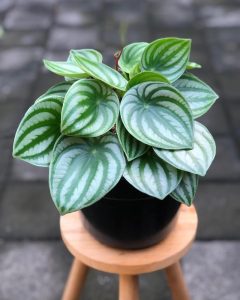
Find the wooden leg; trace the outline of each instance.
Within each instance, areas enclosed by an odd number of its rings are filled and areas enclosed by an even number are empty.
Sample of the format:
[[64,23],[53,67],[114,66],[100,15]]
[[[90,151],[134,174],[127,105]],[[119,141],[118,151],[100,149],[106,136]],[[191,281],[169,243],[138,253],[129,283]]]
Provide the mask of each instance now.
[[168,282],[168,284],[171,290],[173,299],[176,300],[190,300],[190,297],[184,280],[183,275],[180,264],[179,262],[176,263],[166,268],[165,270]]
[[138,276],[134,275],[119,275],[119,300],[139,300],[138,281]]
[[88,267],[81,262],[76,259],[74,259],[68,278],[64,291],[62,298],[62,300],[79,300],[80,293],[84,283],[87,273]]

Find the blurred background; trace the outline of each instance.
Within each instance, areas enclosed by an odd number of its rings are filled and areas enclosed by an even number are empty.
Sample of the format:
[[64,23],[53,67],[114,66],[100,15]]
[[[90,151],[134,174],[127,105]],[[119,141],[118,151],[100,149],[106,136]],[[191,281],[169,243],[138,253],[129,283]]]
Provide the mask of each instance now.
[[[191,60],[202,64],[204,68],[193,72],[212,86],[221,97],[216,104],[200,121],[206,125],[215,137],[217,145],[217,156],[213,165],[206,177],[201,180],[195,203],[197,207],[200,221],[197,239],[192,250],[183,261],[184,272],[193,300],[240,300],[240,264],[240,97],[240,0],[127,0],[0,0],[0,152],[0,300],[59,300],[70,267],[71,257],[65,249],[61,241],[59,231],[59,216],[50,198],[47,181],[47,170],[31,166],[26,163],[11,159],[11,151],[14,133],[23,114],[36,98],[61,79],[43,69],[42,59],[63,60],[67,58],[69,49],[92,48],[100,50],[104,56],[104,62],[110,65],[114,64],[113,53],[121,47],[120,28],[124,29],[128,25],[125,43],[140,41],[151,41],[157,38],[169,36],[193,38]],[[83,295],[83,300],[101,299],[106,300],[117,299],[117,276],[91,271]],[[159,299],[166,300],[171,298],[162,272],[156,272],[141,277],[141,299],[155,300]]]

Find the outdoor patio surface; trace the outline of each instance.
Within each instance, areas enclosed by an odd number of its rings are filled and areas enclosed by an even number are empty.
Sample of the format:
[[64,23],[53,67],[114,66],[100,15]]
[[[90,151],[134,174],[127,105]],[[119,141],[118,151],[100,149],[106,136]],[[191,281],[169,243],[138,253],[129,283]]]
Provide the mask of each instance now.
[[[170,0],[166,1],[154,0],[139,1],[107,0],[0,0],[0,20],[5,32],[0,41],[0,300],[59,300],[70,266],[71,258],[60,239],[59,230],[59,216],[50,198],[47,181],[47,170],[34,167],[11,158],[11,150],[15,130],[24,113],[37,97],[53,84],[62,80],[43,69],[42,58],[65,60],[70,48],[95,48],[103,52],[105,63],[113,65],[113,53],[120,48],[119,28],[122,22],[128,23],[127,43],[135,41],[151,41],[156,38],[170,36],[193,38],[191,59],[204,66],[194,73],[211,85],[221,97],[208,114],[200,119],[209,129],[215,137],[217,146],[217,157],[206,177],[201,180],[195,203],[198,210],[200,223],[197,238],[193,248],[183,261],[184,272],[193,300],[240,300],[240,266],[240,123],[240,0]],[[88,277],[82,300],[117,300],[117,276],[91,271]],[[162,272],[156,272],[141,277],[141,300],[166,300],[171,298]]]

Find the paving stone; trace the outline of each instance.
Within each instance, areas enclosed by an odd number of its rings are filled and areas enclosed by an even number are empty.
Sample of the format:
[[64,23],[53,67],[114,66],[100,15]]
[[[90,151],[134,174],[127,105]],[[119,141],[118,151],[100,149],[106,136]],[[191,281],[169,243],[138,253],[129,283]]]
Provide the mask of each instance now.
[[216,157],[214,161],[206,175],[205,180],[211,179],[218,180],[235,180],[240,178],[240,158],[238,154],[238,151],[234,142],[232,138],[227,136],[225,137],[217,137],[215,138],[217,149]]
[[45,181],[47,185],[48,183],[48,168],[42,167],[37,167],[23,161],[22,161],[15,159],[13,161],[12,168],[12,172],[11,176],[13,180],[28,181]]
[[98,35],[97,28],[95,27],[81,28],[76,28],[56,27],[51,30],[51,33],[48,42],[48,48],[51,50],[68,50],[72,49],[91,48],[98,48]]
[[229,101],[239,101],[239,74],[234,71],[229,71],[221,74],[218,78],[224,93],[224,95],[228,102]]
[[228,105],[231,117],[231,119],[234,129],[240,143],[240,125],[239,127],[240,121],[240,103],[232,103]]
[[95,13],[104,12],[104,10],[102,4],[103,1],[101,0],[95,1],[77,0],[68,0],[66,3],[66,0],[60,0],[59,2],[59,6],[57,7],[66,7],[66,5],[68,6],[75,7],[77,11],[78,10],[82,12],[86,12]]
[[197,10],[200,18],[200,22],[199,25],[202,26],[211,27],[209,28],[235,27],[240,25],[240,17],[239,19],[240,10],[239,6],[224,5],[220,5],[216,4],[217,5],[205,5],[201,6],[201,4]]
[[0,46],[3,47],[9,47],[18,46],[16,47],[23,46],[42,46],[44,43],[46,36],[45,32],[41,31],[20,31],[22,32],[16,31],[6,31],[1,40],[0,41]]
[[0,291],[0,296],[1,300],[18,300],[22,299],[41,300],[59,300],[61,297],[64,284],[67,278],[68,271],[71,262],[71,258],[61,242],[1,242],[0,247],[0,278],[1,282]]
[[33,83],[36,78],[36,70],[30,69],[32,70],[21,70],[13,72],[8,72],[0,73],[0,80],[1,84],[0,95],[0,105],[3,103],[16,102],[17,105],[19,102],[23,103],[28,97],[31,91]]
[[230,130],[228,124],[223,107],[221,103],[222,99],[218,99],[213,105],[208,112],[199,118],[198,121],[206,126],[213,135],[216,134],[229,134]]
[[5,12],[10,8],[13,6],[14,2],[13,0],[1,0],[0,3],[0,13],[4,13]]
[[15,6],[7,15],[4,21],[4,26],[6,29],[19,30],[27,30],[32,29],[30,30],[48,29],[51,24],[51,13],[47,6],[44,6],[40,4],[35,4],[37,5],[29,5]]
[[56,14],[56,23],[60,25],[67,26],[86,26],[92,24],[97,21],[96,20],[96,16],[91,13],[87,13],[80,10],[78,5],[70,5],[66,4],[59,7]]
[[240,212],[240,203],[238,199],[240,191],[240,181],[233,183],[205,183],[200,180],[198,191],[196,196],[195,205],[196,205],[199,217],[199,224],[197,238],[200,239],[240,239],[240,220],[239,216]]
[[214,300],[218,299],[225,300],[238,300],[240,295],[239,290],[240,262],[239,258],[240,246],[239,242],[217,242],[200,242],[195,244],[190,252],[184,260],[184,271],[186,280],[192,296],[192,300]]
[[0,176],[0,186],[2,186],[1,183],[6,179],[8,167],[9,167],[10,159],[10,155],[12,147],[12,139],[6,138],[1,137],[0,140],[1,157],[0,164],[0,171],[1,169]]
[[17,182],[9,182],[2,199],[0,211],[0,238],[17,239],[36,239],[59,238],[59,214],[52,201],[47,183],[19,181]]
[[0,56],[0,72],[8,71],[29,70],[33,70],[37,67],[39,62],[42,58],[43,53],[43,49],[39,47],[27,48],[16,47],[16,48],[5,49],[1,51]]
[[45,7],[46,5],[49,6],[53,5],[59,2],[59,0],[15,0],[18,5],[23,5],[32,4],[36,5],[37,4],[43,4]]

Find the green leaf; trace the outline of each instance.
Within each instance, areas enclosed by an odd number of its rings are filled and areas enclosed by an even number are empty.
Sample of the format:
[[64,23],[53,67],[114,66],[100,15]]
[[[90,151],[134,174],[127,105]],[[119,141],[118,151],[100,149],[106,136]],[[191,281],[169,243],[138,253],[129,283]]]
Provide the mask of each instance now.
[[216,152],[216,146],[213,138],[205,126],[196,121],[194,123],[194,141],[193,148],[190,150],[166,151],[168,150],[158,149],[154,148],[155,153],[161,158],[170,164],[177,168],[185,171],[203,176],[205,175],[215,156]]
[[197,189],[199,180],[199,176],[198,175],[186,172],[184,172],[183,177],[181,181],[177,187],[170,195],[173,198],[178,201],[187,205],[187,206],[191,206],[191,205],[193,202]]
[[97,138],[62,137],[57,141],[53,152],[53,156],[50,167],[50,171],[49,184],[52,197],[55,204],[61,214],[63,214],[79,210],[96,202],[104,196],[117,184],[121,177],[125,168],[125,159],[122,151],[116,136],[110,133]]
[[209,110],[210,108],[218,98],[218,96],[208,85],[192,74],[190,73],[185,73],[173,84],[181,93],[189,104],[194,118],[197,118],[201,116]]
[[203,67],[199,64],[194,62],[188,62],[186,69],[189,70],[198,68],[196,69],[199,69]]
[[122,52],[118,63],[122,71],[129,73],[132,71],[136,64],[138,64],[141,60],[142,54],[144,50],[148,45],[148,43],[144,42],[136,42],[138,43],[133,43],[128,45],[125,47],[124,47]]
[[57,84],[48,89],[45,93],[38,98],[35,102],[38,102],[46,99],[47,98],[60,98],[64,99],[65,96],[68,90],[71,86],[73,84],[73,80],[72,82],[68,81],[68,82],[63,81],[63,82]]
[[119,117],[116,125],[116,129],[119,140],[125,154],[126,154],[128,161],[130,161],[142,155],[148,151],[150,147],[142,143],[137,140],[127,131],[122,122],[120,117]]
[[131,79],[138,74],[141,73],[141,68],[140,63],[137,63],[133,68],[129,74],[129,78]]
[[61,131],[66,135],[95,137],[103,134],[112,128],[117,119],[119,112],[119,101],[115,92],[109,87],[95,79],[83,79],[74,83],[68,91],[65,97],[62,113]]
[[137,189],[144,193],[159,199],[163,199],[175,189],[179,183],[182,177],[182,172],[173,167],[167,163],[160,159],[151,151],[150,151],[142,156],[128,163],[123,175],[125,179]]
[[56,74],[61,76],[65,76],[73,79],[78,78],[84,78],[88,77],[88,73],[87,75],[80,67],[73,63],[69,62],[52,61],[48,60],[43,60],[45,67],[50,71]]
[[138,74],[132,78],[130,80],[127,85],[127,90],[136,85],[140,83],[147,82],[160,82],[169,83],[168,79],[166,78],[162,75],[156,72],[145,71]]
[[125,91],[124,90],[126,89],[127,81],[122,75],[113,69],[106,65],[102,63],[99,63],[91,61],[85,58],[77,52],[75,51],[71,51],[72,58],[74,59],[75,63],[77,63],[80,67],[83,70],[88,74],[93,77],[117,89]]
[[173,87],[167,84],[152,82],[146,82],[133,87],[124,95],[120,105],[120,111],[122,120],[124,125],[131,135],[143,143],[148,145],[166,149],[174,149],[191,148],[192,146],[193,132],[193,122],[190,109],[187,103],[181,94]]
[[143,53],[141,62],[143,70],[155,71],[160,73],[166,77],[171,82],[173,82],[179,78],[183,74],[186,69],[189,60],[189,56],[191,47],[191,40],[187,39],[171,38],[162,38],[164,39],[159,39],[149,44],[146,48]]
[[50,100],[46,99],[32,105],[28,110],[22,120],[17,130],[14,141],[13,150],[13,156],[37,166],[46,167],[49,165],[51,158],[52,150],[54,146],[56,140],[60,135],[60,123],[62,103],[61,99],[52,99]]

